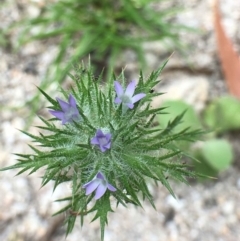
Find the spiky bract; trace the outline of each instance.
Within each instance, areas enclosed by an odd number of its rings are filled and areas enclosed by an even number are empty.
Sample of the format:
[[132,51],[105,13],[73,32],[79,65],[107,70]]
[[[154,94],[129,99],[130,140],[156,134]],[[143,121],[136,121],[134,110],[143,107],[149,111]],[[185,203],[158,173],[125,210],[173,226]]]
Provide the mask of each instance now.
[[[172,131],[181,121],[182,114],[169,123],[166,129],[161,129],[153,125],[155,115],[164,114],[164,108],[151,108],[151,98],[161,94],[150,91],[159,83],[158,78],[166,62],[145,80],[140,72],[139,83],[135,90],[135,94],[143,93],[147,95],[134,105],[134,108],[123,111],[122,104],[115,104],[116,93],[114,89],[114,80],[119,81],[123,86],[127,85],[123,75],[117,78],[113,76],[103,84],[101,76],[95,78],[90,68],[88,69],[79,68],[72,77],[74,84],[69,90],[62,90],[62,99],[67,99],[70,94],[75,98],[81,119],[61,126],[59,120],[54,118],[47,120],[40,117],[45,125],[38,127],[49,133],[37,136],[24,132],[41,146],[32,147],[34,154],[25,155],[16,154],[20,157],[17,164],[1,170],[20,168],[19,174],[30,170],[30,174],[36,172],[39,168],[46,167],[45,173],[42,179],[42,185],[46,185],[50,181],[55,181],[54,189],[63,182],[70,182],[72,187],[72,195],[57,201],[68,201],[67,205],[57,213],[67,212],[67,233],[72,231],[76,218],[72,213],[80,214],[82,225],[83,223],[84,215],[96,211],[95,219],[100,218],[101,232],[103,241],[105,224],[107,223],[107,213],[112,210],[110,203],[110,196],[119,204],[126,205],[130,203],[141,207],[140,197],[147,198],[154,207],[154,202],[147,185],[149,179],[159,181],[174,195],[166,176],[172,177],[186,183],[186,177],[193,177],[197,176],[178,160],[185,154],[178,148],[178,143],[185,141],[192,141],[202,133],[198,130],[193,131],[186,129],[178,133]],[[114,192],[107,191],[99,200],[94,201],[94,193],[85,196],[85,190],[82,186],[92,180],[100,170],[109,182],[118,190]],[[99,128],[105,133],[111,133],[111,148],[104,152],[92,145],[91,140]],[[58,111],[60,107],[58,102],[40,89],[41,92],[51,104],[49,109]]]

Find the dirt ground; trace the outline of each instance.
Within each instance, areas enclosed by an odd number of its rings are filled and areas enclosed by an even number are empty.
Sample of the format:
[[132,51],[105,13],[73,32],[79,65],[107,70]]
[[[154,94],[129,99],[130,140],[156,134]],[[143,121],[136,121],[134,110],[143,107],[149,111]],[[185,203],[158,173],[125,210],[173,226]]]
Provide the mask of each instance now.
[[[149,183],[150,189],[154,197],[156,206],[156,211],[147,202],[143,204],[144,209],[137,209],[129,204],[128,210],[121,206],[109,215],[109,224],[106,229],[105,241],[230,241],[240,240],[240,175],[240,148],[239,133],[231,133],[225,136],[232,142],[235,154],[234,166],[219,175],[218,179],[201,183],[195,182],[188,186],[172,182],[173,188],[177,196],[177,200],[171,197],[167,190],[161,184],[157,187]],[[87,217],[82,229],[78,221],[74,231],[65,238],[64,216],[50,217],[53,213],[61,208],[61,204],[53,201],[70,194],[70,187],[65,183],[52,194],[52,183],[40,189],[41,181],[41,171],[30,176],[22,175],[14,177],[17,171],[8,171],[0,173],[0,241],[91,241],[100,240],[99,222],[90,223],[92,217]],[[176,21],[201,30],[199,33],[185,34],[181,36],[189,45],[189,53],[186,57],[175,51],[161,77],[163,81],[158,90],[168,93],[162,98],[154,100],[154,105],[159,105],[163,99],[182,99],[193,105],[197,111],[201,112],[208,102],[217,97],[228,93],[222,74],[216,50],[216,43],[213,26],[212,11],[212,0],[175,0],[173,4],[179,4],[184,6],[186,10],[176,16]],[[29,106],[24,105],[36,92],[35,85],[39,85],[44,74],[56,50],[56,46],[54,42],[31,43],[23,47],[16,53],[12,51],[10,43],[4,48],[0,48],[0,144],[0,167],[4,167],[15,163],[16,158],[12,153],[29,153],[29,138],[17,130],[24,129],[29,116]],[[238,50],[240,49],[240,1],[232,0],[220,1],[224,27]],[[30,0],[4,0],[5,5],[0,6],[0,26],[6,26],[11,22],[21,19],[22,7],[26,13],[34,15],[38,12],[37,7],[33,7]],[[146,75],[152,70],[156,69],[169,54],[162,42],[145,43],[146,58],[149,65]],[[139,72],[133,52],[126,51],[119,59],[118,67],[125,66],[125,59],[131,59],[126,68],[129,78],[137,78]],[[34,133],[38,133],[36,126],[42,124],[36,116],[30,129]],[[13,33],[10,37],[9,42],[16,41],[17,33]],[[47,115],[47,110],[42,110],[41,114]]]

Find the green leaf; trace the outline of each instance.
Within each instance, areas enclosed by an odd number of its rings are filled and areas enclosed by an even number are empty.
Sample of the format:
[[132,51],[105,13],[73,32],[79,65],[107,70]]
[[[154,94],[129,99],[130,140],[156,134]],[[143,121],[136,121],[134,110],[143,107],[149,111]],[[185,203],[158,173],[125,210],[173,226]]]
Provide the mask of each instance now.
[[230,144],[227,140],[219,139],[213,139],[204,142],[202,147],[200,150],[200,152],[205,161],[213,168],[217,171],[221,171],[225,170],[229,167],[233,160],[233,153],[232,148]]
[[212,129],[219,133],[230,130],[239,129],[240,129],[240,101],[237,99],[231,96],[225,96],[217,99],[210,104],[205,110],[203,118],[206,124]]
[[[179,131],[188,127],[191,127],[191,129],[197,129],[202,127],[198,116],[192,106],[182,101],[178,100],[176,101],[172,100],[168,100],[168,101],[163,102],[162,106],[167,107],[169,107],[165,110],[169,113],[167,114],[163,114],[157,115],[160,126],[164,128],[167,128],[169,123],[174,121],[173,120],[179,115],[179,116],[184,112],[185,112],[183,116],[177,121],[176,126],[174,126],[174,128],[173,132],[175,133]],[[182,124],[178,125],[180,120],[181,118],[181,123]]]
[[109,223],[108,222],[107,216],[108,212],[112,212],[113,211],[111,208],[109,197],[109,193],[106,193],[101,199],[97,200],[96,204],[94,206],[89,212],[97,211],[97,212],[93,219],[92,218],[92,222],[97,219],[100,218],[101,236],[101,241],[105,240],[104,239],[104,237],[105,225]]
[[56,101],[50,97],[47,93],[42,90],[41,88],[37,87],[39,90],[46,98],[50,103],[52,103],[53,106],[56,106],[57,105],[57,101]]
[[[149,178],[162,183],[174,197],[174,192],[166,177],[171,177],[187,184],[187,178],[197,177],[198,174],[189,169],[189,166],[179,162],[180,158],[188,155],[180,149],[180,143],[193,141],[203,133],[198,130],[189,130],[188,126],[192,126],[192,122],[196,123],[191,114],[179,128],[178,126],[185,118],[184,113],[187,112],[185,103],[181,110],[178,106],[172,115],[172,119],[167,120],[164,128],[155,127],[154,118],[157,114],[164,116],[162,107],[155,109],[151,107],[151,100],[155,95],[151,90],[158,82],[159,75],[164,65],[156,71],[145,81],[141,75],[141,82],[137,85],[135,94],[145,92],[147,96],[135,104],[134,108],[122,112],[122,105],[116,105],[114,99],[116,95],[113,82],[116,78],[127,86],[127,82],[123,73],[117,78],[113,75],[107,83],[102,84],[102,75],[96,80],[90,66],[86,68],[82,65],[76,69],[76,73],[71,75],[73,82],[68,90],[60,89],[65,99],[71,94],[76,98],[77,107],[82,118],[76,121],[70,122],[62,126],[57,118],[46,120],[40,117],[43,122],[42,132],[37,135],[23,131],[24,134],[28,135],[37,146],[30,148],[35,152],[31,154],[17,154],[19,159],[16,165],[1,170],[20,169],[18,174],[28,171],[32,173],[44,167],[42,178],[42,186],[51,181],[55,182],[53,189],[64,182],[69,182],[72,189],[72,195],[57,201],[68,201],[67,205],[56,213],[67,212],[66,222],[67,226],[66,231],[67,235],[73,230],[77,215],[81,217],[79,222],[83,225],[84,216],[91,212],[96,212],[93,221],[99,218],[101,229],[101,239],[104,240],[104,230],[107,223],[108,212],[112,211],[110,203],[110,196],[115,198],[117,203],[126,206],[130,203],[141,207],[141,201],[147,198],[154,207],[154,201],[146,182]],[[100,170],[106,177],[106,181],[116,187],[117,191],[113,192],[107,190],[101,198],[95,201],[94,194],[88,195],[82,185],[92,180]],[[110,149],[103,153],[89,142],[94,136],[98,128],[106,132],[110,132],[112,136]],[[39,90],[52,105],[50,108],[56,109],[60,108],[59,104],[43,91]]]

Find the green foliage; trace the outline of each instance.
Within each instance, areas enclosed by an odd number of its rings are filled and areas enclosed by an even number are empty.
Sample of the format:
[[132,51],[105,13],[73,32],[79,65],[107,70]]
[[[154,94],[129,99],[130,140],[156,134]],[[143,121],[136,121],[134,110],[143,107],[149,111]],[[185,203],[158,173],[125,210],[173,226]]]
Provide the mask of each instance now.
[[[107,223],[107,214],[112,211],[110,198],[114,199],[119,204],[126,206],[130,203],[141,207],[141,199],[148,199],[154,208],[154,201],[147,185],[149,179],[162,183],[174,197],[174,193],[166,176],[187,183],[186,178],[194,178],[201,175],[189,169],[190,168],[179,160],[186,154],[179,147],[179,143],[193,141],[197,139],[203,133],[199,130],[190,130],[186,128],[175,131],[183,116],[179,115],[174,121],[174,125],[169,124],[166,128],[155,127],[153,123],[156,114],[164,115],[163,108],[151,109],[150,105],[152,98],[157,95],[151,92],[152,88],[159,83],[158,77],[166,63],[166,61],[159,69],[151,74],[145,81],[141,73],[135,94],[143,93],[147,95],[134,105],[134,109],[129,109],[123,112],[122,104],[117,106],[114,102],[116,94],[113,88],[113,81],[117,79],[121,84],[126,85],[124,74],[116,78],[113,74],[103,86],[101,75],[97,80],[93,74],[91,68],[78,67],[75,74],[71,74],[74,85],[68,90],[61,90],[65,100],[71,93],[76,100],[81,119],[61,126],[57,118],[45,119],[40,117],[45,125],[37,127],[43,131],[36,135],[23,131],[27,135],[31,137],[36,147],[30,146],[34,154],[17,154],[19,160],[15,165],[1,169],[2,171],[12,169],[20,169],[19,174],[26,172],[30,174],[44,167],[45,172],[42,178],[42,186],[51,181],[55,182],[54,189],[65,182],[70,182],[72,187],[72,195],[57,201],[62,202],[67,202],[66,206],[55,214],[66,212],[67,234],[71,232],[78,215],[80,216],[82,226],[84,221],[84,216],[95,211],[94,220],[99,219],[101,228],[101,240],[104,240],[104,230]],[[86,196],[82,185],[92,180],[99,171],[103,172],[107,180],[118,190],[114,192],[107,191],[101,198],[95,201],[93,194]],[[112,134],[111,148],[103,153],[89,142],[99,128]],[[49,110],[59,110],[59,104],[44,91],[40,90],[50,103]]]
[[[180,31],[190,31],[191,29],[183,25],[175,24],[170,20],[181,9],[177,8],[168,8],[158,9],[154,8],[155,0],[121,0],[117,1],[105,0],[101,1],[95,0],[63,0],[47,2],[40,10],[38,17],[31,18],[27,15],[20,21],[14,24],[9,29],[9,31],[16,28],[19,33],[18,43],[19,49],[24,44],[32,41],[53,39],[57,46],[57,52],[52,63],[47,70],[46,77],[41,82],[41,89],[46,90],[53,83],[59,84],[65,79],[67,74],[75,63],[91,55],[92,64],[98,72],[105,66],[105,74],[109,76],[123,50],[130,49],[136,53],[138,62],[142,68],[148,67],[145,61],[142,43],[149,41],[164,40],[167,49],[170,45],[183,51],[183,46],[178,40]],[[37,109],[40,96],[36,95],[26,104],[30,105],[34,115]],[[0,43],[5,37],[6,33],[2,37],[0,33]],[[28,122],[32,122],[30,118]]]
[[187,127],[191,126],[191,128],[202,128],[202,126],[198,116],[197,115],[193,107],[190,105],[184,102],[179,100],[176,101],[170,100],[166,101],[164,101],[163,106],[167,107],[166,111],[168,112],[168,115],[158,115],[158,119],[159,123],[162,127],[167,127],[168,123],[173,121],[176,116],[182,114],[184,111],[184,115],[182,119],[182,123],[173,130],[178,131]]
[[[216,176],[219,172],[224,170],[231,165],[233,158],[233,152],[230,144],[227,140],[217,139],[213,139],[214,133],[210,135],[205,135],[205,140],[201,144],[194,148],[193,149],[191,143],[179,143],[182,149],[187,151],[201,162],[194,162],[194,166],[198,172],[203,173],[207,176]],[[202,120],[208,122],[202,124],[207,124],[213,129],[222,130],[228,130],[238,126],[238,114],[240,106],[239,101],[231,97],[223,97],[218,99],[205,110],[205,118]],[[175,126],[176,122],[175,116],[184,113],[182,119],[182,123],[174,128],[175,132],[181,128],[186,128],[190,126],[194,128],[203,128],[199,117],[192,106],[180,100],[170,100],[164,101],[163,106],[167,106],[168,115],[157,115],[160,126],[166,128],[169,126]]]
[[221,171],[225,170],[229,167],[233,160],[233,155],[232,148],[228,141],[223,139],[211,139],[202,143],[202,148],[198,149],[198,153],[200,160],[204,159],[206,161],[203,163],[206,163],[213,169],[218,172]]
[[218,133],[221,133],[229,130],[240,129],[240,101],[235,98],[231,96],[224,96],[219,98],[218,98],[209,105],[206,109],[204,113],[204,120],[208,127],[209,127]]
[[[127,0],[122,0],[115,2],[108,0],[101,1],[93,0],[62,0],[46,4],[38,16],[32,19],[26,18],[21,22],[22,32],[19,38],[20,44],[35,40],[47,39],[55,37],[59,43],[59,50],[54,62],[58,70],[56,76],[54,76],[55,81],[63,79],[72,65],[77,59],[81,59],[91,53],[92,60],[98,62],[109,59],[105,64],[107,68],[112,69],[119,54],[125,49],[129,48],[135,51],[143,67],[145,63],[142,48],[140,44],[149,41],[162,40],[167,38],[177,45],[179,45],[178,38],[179,34],[179,30],[186,30],[187,27],[168,22],[169,17],[171,17],[175,14],[177,9],[163,9],[158,11],[153,7],[154,0],[143,1]],[[67,64],[64,64],[64,57],[69,54],[70,49],[74,50],[73,54]],[[31,31],[37,27],[39,31]]]

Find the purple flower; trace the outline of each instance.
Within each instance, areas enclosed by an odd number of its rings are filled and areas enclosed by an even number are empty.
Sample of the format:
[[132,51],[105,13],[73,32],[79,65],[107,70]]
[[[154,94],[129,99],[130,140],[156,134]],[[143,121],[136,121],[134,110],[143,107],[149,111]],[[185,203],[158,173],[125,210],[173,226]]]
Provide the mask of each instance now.
[[110,149],[111,145],[111,135],[110,133],[106,134],[103,133],[102,130],[98,129],[95,135],[96,136],[91,139],[91,144],[96,145],[99,147],[102,152],[104,152],[109,149]]
[[59,111],[51,110],[49,112],[63,122],[61,123],[63,124],[73,121],[73,120],[76,121],[80,118],[80,115],[76,105],[76,102],[73,96],[70,94],[69,96],[68,103],[58,98],[56,98],[62,110],[63,111]]
[[115,88],[115,90],[117,94],[117,96],[115,100],[115,103],[119,104],[121,103],[125,106],[126,106],[131,109],[133,109],[135,103],[147,95],[143,93],[136,94],[138,95],[133,96],[136,87],[136,83],[133,81],[129,83],[124,94],[124,91],[120,83],[116,81],[114,82]]
[[91,181],[83,185],[83,188],[86,188],[86,195],[88,195],[95,191],[96,190],[95,196],[95,200],[96,200],[102,197],[106,191],[108,189],[113,192],[116,191],[116,188],[112,186],[112,185],[108,183],[104,175],[100,172],[98,172],[94,179]]

